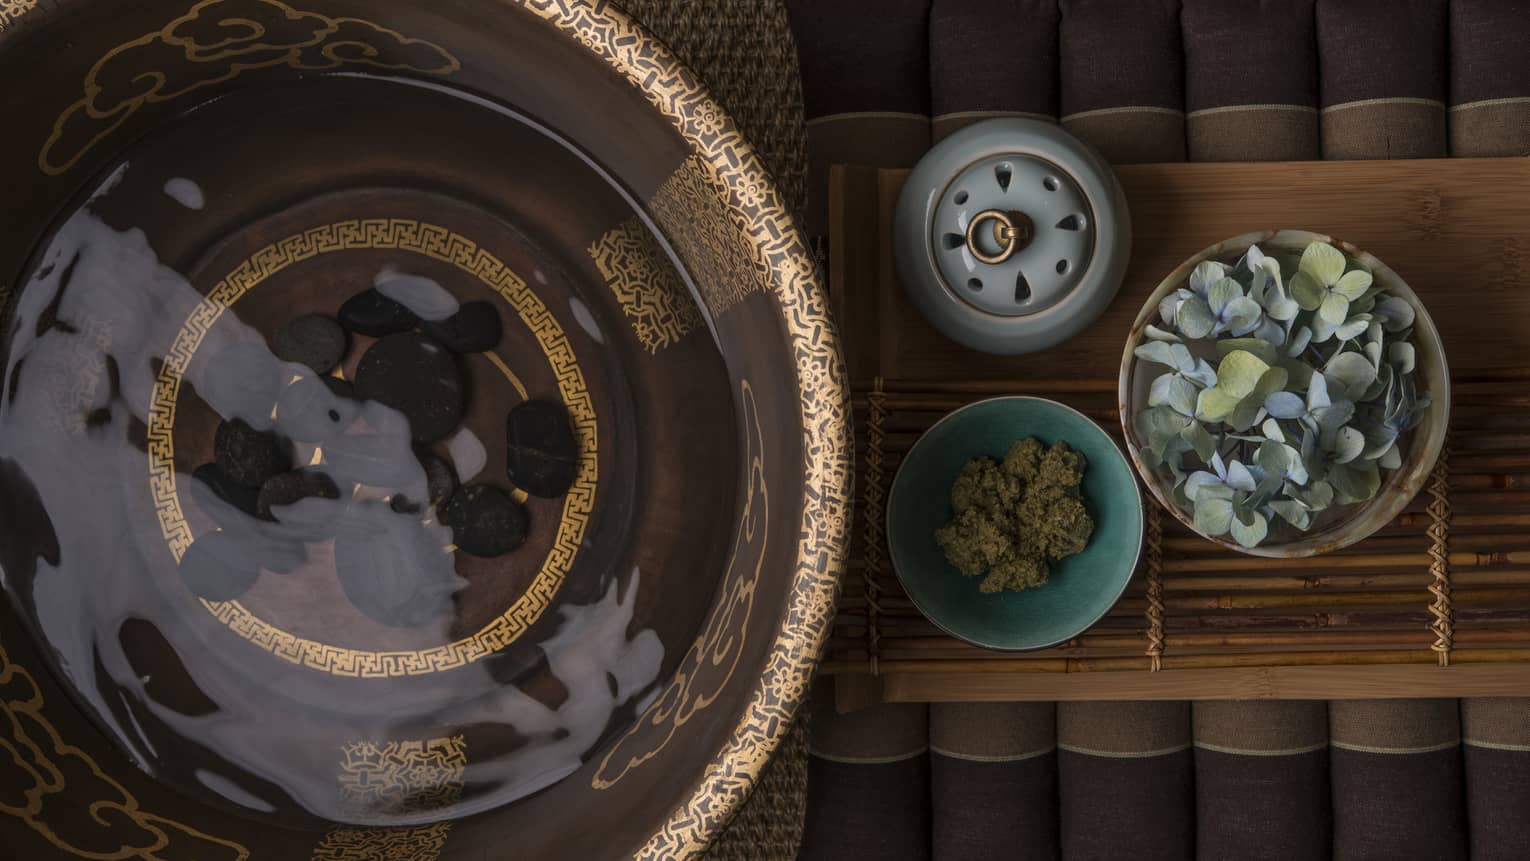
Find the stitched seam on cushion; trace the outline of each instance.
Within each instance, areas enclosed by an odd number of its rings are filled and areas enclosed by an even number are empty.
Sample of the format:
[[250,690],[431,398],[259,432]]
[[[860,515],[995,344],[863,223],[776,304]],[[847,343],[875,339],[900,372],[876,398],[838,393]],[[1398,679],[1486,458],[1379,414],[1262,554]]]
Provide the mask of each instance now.
[[889,119],[910,120],[922,122],[928,122],[930,118],[926,115],[906,112],[880,111],[866,111],[862,112],[846,112],[831,114],[813,118],[806,121],[808,127],[844,120],[855,119],[859,120],[870,119]]
[[1408,748],[1362,745],[1333,741],[1329,744],[1334,748],[1350,751],[1380,754],[1396,754],[1400,755],[1419,754],[1443,751],[1460,746],[1461,741],[1458,739],[1427,746]]
[[1058,743],[1057,749],[1072,753],[1105,758],[1147,758],[1168,755],[1185,751],[1190,749],[1192,745],[1187,743],[1169,748],[1147,751],[1125,751],[1127,752],[1099,750]]
[[1518,744],[1491,742],[1473,739],[1463,739],[1463,744],[1474,747],[1486,749],[1511,751],[1520,752],[1530,752],[1530,744]]
[[1186,114],[1186,119],[1225,113],[1253,111],[1287,111],[1317,114],[1319,109],[1309,106],[1286,104],[1251,104],[1249,105],[1234,105],[1203,109],[1192,111]]
[[1452,106],[1448,109],[1453,112],[1485,107],[1527,103],[1530,103],[1530,96],[1525,97],[1507,97],[1469,102]]
[[832,755],[810,748],[810,755],[819,759],[842,764],[861,765],[890,764],[910,760],[926,754],[929,748],[926,746],[910,752],[880,757],[863,757]]
[[1321,113],[1326,114],[1351,108],[1393,104],[1426,106],[1444,110],[1446,106],[1444,102],[1440,100],[1414,97],[1387,97],[1358,100],[1331,105],[1322,109]]
[[942,113],[931,117],[934,122],[961,119],[1003,118],[1028,118],[1055,122],[1056,118],[1052,115],[1040,112],[997,110],[971,110]]
[[945,757],[965,761],[987,763],[1000,763],[1017,762],[1036,758],[1053,752],[1058,748],[1055,744],[1042,749],[1018,754],[1004,755],[987,755],[962,753],[945,749],[933,745],[929,746],[931,752]]
[[1238,748],[1212,744],[1198,741],[1193,744],[1196,748],[1218,753],[1235,755],[1273,757],[1299,755],[1326,749],[1329,745],[1326,741],[1302,747],[1276,750],[1265,750]]
[[1063,122],[1109,115],[1142,113],[1157,114],[1175,117],[1185,117],[1184,111],[1171,108],[1152,106],[1121,106],[1106,108],[1096,109],[1069,114],[1062,117]]

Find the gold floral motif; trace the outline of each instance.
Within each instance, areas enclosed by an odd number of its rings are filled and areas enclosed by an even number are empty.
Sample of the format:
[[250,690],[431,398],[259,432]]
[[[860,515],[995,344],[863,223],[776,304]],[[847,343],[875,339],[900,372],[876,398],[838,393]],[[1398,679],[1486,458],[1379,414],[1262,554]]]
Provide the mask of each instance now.
[[[105,772],[84,750],[64,742],[43,711],[45,704],[41,689],[27,669],[11,661],[2,644],[0,649],[0,761],[6,762],[5,780],[0,782],[0,815],[18,818],[55,848],[74,857],[120,861],[247,861],[250,850],[237,843],[213,837],[181,823],[146,811],[129,791]],[[84,818],[73,813],[88,805],[92,815]],[[62,812],[64,822],[53,819]]]
[[[835,331],[812,258],[758,156],[729,121],[717,132],[703,118],[717,105],[689,71],[623,13],[604,0],[514,0],[520,5],[577,39],[642,92],[700,154],[692,163],[703,167],[725,205],[739,244],[747,247],[759,281],[777,302],[794,350],[806,473],[801,490],[802,515],[791,598],[779,617],[782,625],[748,704],[725,747],[715,755],[689,797],[677,807],[634,857],[666,861],[694,856],[730,820],[789,727],[807,689],[830,626],[849,533],[852,479],[848,411],[848,385]],[[697,194],[694,210],[670,212],[679,221],[660,225],[671,239],[713,224],[716,210]],[[695,278],[697,248],[676,248]],[[743,279],[725,292],[745,295],[756,288]],[[750,187],[769,190],[751,195]]]
[[452,823],[445,822],[421,827],[389,829],[375,828],[354,829],[348,828],[336,829],[326,834],[311,856],[309,861],[436,861],[442,851]]
[[721,588],[722,598],[710,615],[706,627],[691,647],[652,707],[610,748],[592,779],[594,789],[607,789],[663,751],[691,718],[714,702],[734,676],[742,653],[767,548],[770,508],[763,456],[763,433],[753,390],[746,380],[741,385],[741,408],[748,466],[744,508],[735,539],[735,547]]
[[587,250],[626,315],[640,344],[652,354],[671,345],[703,324],[700,313],[657,240],[639,219],[633,218],[606,233]]
[[673,244],[714,317],[721,316],[749,295],[762,290],[769,284],[769,274],[749,236],[739,230],[737,211],[731,209],[717,178],[713,165],[693,155],[663,183],[649,204],[653,218]]
[[465,739],[461,736],[420,741],[356,742],[344,746],[340,774],[341,805],[344,810],[365,820],[375,816],[425,812],[448,807],[460,798],[467,759]]
[[[460,61],[442,47],[357,18],[335,18],[296,9],[276,0],[203,0],[161,29],[115,47],[93,66],[84,81],[82,97],[63,111],[38,156],[38,167],[48,175],[59,175],[74,166],[87,152],[146,105],[160,103],[237,78],[248,71],[282,66],[299,71],[321,71],[352,66],[446,76],[460,70]],[[16,0],[1,0],[0,17]]]
[[259,618],[237,601],[202,603],[237,635],[289,662],[336,675],[373,678],[421,675],[460,667],[497,652],[518,638],[546,611],[579,552],[594,504],[597,482],[597,424],[593,403],[572,347],[557,319],[526,283],[495,256],[472,241],[439,226],[401,219],[366,219],[327,224],[287,238],[256,252],[209,292],[187,318],[161,365],[151,401],[147,429],[150,488],[163,536],[177,562],[194,539],[181,507],[174,464],[174,426],[182,377],[204,337],[227,309],[252,289],[288,266],[321,254],[351,249],[393,249],[415,253],[456,266],[499,294],[531,330],[551,366],[580,442],[581,462],[578,476],[567,495],[554,541],[530,587],[507,610],[476,633],[449,644],[415,651],[374,651],[345,648],[296,637]]
[[19,19],[24,14],[35,8],[38,0],[0,0],[0,31],[5,29]]

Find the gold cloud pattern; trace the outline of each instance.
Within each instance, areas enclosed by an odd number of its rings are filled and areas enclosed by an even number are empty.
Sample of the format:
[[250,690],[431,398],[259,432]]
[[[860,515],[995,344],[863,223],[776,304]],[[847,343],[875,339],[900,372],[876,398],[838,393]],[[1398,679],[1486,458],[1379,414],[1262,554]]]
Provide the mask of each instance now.
[[160,30],[115,47],[92,67],[84,82],[84,95],[61,114],[38,156],[38,167],[49,176],[64,173],[144,106],[168,101],[234,79],[249,71],[279,67],[306,72],[358,67],[444,76],[460,70],[460,61],[442,47],[357,18],[334,18],[297,9],[276,0],[203,0]]
[[[65,742],[43,713],[44,696],[29,671],[9,659],[4,648],[0,645],[0,771],[12,776],[0,782],[0,815],[17,818],[60,851],[76,857],[117,861],[247,861],[250,852],[239,844],[211,836],[143,809],[136,798],[84,751]],[[79,817],[80,805],[89,803],[90,817]]]

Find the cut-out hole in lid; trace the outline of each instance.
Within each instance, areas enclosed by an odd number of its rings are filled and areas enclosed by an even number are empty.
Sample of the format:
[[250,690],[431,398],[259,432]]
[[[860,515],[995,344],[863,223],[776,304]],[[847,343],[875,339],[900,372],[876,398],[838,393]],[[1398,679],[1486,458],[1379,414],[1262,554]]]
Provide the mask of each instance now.
[[1083,229],[1085,225],[1085,221],[1082,215],[1076,214],[1071,214],[1060,220],[1056,225],[1057,228],[1070,231],[1078,231]]
[[995,176],[1001,190],[1007,192],[1011,182],[1013,174],[1013,167],[1008,163],[1001,163],[995,167]]
[[967,201],[969,197],[967,191],[958,191],[952,200],[958,205],[964,205]]
[[1057,262],[1056,267],[1056,272],[1059,274],[1066,274],[1070,268],[1070,264],[1068,260],[1062,259]]
[[1031,295],[1031,288],[1027,279],[1023,272],[1017,274],[1014,295],[1016,303],[1024,303],[1030,299]]
[[1059,182],[1054,176],[1048,176],[1043,179],[1043,184],[1047,191],[1052,192],[1056,192],[1059,187]]
[[981,291],[983,287],[983,282],[977,278],[972,278],[967,281],[967,286],[974,291]]
[[961,247],[965,244],[965,238],[962,234],[956,233],[945,233],[942,242],[947,250],[954,250]]

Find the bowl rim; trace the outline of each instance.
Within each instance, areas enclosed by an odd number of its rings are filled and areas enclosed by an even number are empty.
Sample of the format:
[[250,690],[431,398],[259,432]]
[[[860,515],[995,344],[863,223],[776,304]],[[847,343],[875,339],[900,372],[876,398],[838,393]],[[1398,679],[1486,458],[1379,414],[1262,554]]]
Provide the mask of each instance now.
[[[1421,298],[1400,275],[1372,254],[1344,240],[1320,232],[1293,228],[1279,228],[1248,232],[1216,242],[1186,259],[1160,281],[1145,301],[1127,335],[1118,377],[1118,416],[1128,454],[1141,479],[1157,502],[1181,523],[1205,539],[1221,547],[1247,555],[1268,558],[1306,558],[1345,548],[1368,538],[1402,512],[1428,482],[1443,451],[1449,427],[1451,384],[1448,362],[1439,333]],[[1389,290],[1412,305],[1416,316],[1413,340],[1440,346],[1432,352],[1439,365],[1440,379],[1430,390],[1433,399],[1420,433],[1416,431],[1415,444],[1423,443],[1400,468],[1390,471],[1373,499],[1352,505],[1349,514],[1317,532],[1306,534],[1299,540],[1246,548],[1226,536],[1209,536],[1196,527],[1192,518],[1163,490],[1163,478],[1142,459],[1132,418],[1134,349],[1142,343],[1144,327],[1155,319],[1161,298],[1185,282],[1197,264],[1244,250],[1255,244],[1305,244],[1315,241],[1327,242],[1368,267]]]
[[643,94],[656,112],[714,172],[729,211],[745,218],[729,220],[742,240],[764,262],[768,279],[763,292],[771,299],[796,363],[792,369],[799,410],[794,429],[802,445],[801,511],[787,597],[771,633],[772,643],[740,709],[729,717],[734,727],[684,795],[643,844],[630,850],[634,858],[696,858],[731,821],[753,789],[807,697],[832,626],[840,583],[848,556],[853,477],[849,379],[824,286],[802,230],[758,153],[700,77],[634,17],[605,0],[501,0],[545,21]]
[[[611,851],[636,858],[679,859],[697,857],[734,817],[795,722],[794,717],[806,700],[829,635],[848,553],[853,481],[849,379],[823,281],[799,222],[759,154],[696,73],[632,15],[605,0],[489,0],[483,14],[524,14],[581,48],[592,59],[642,95],[657,116],[708,167],[727,210],[740,217],[728,220],[744,245],[759,257],[763,291],[780,323],[780,337],[793,356],[791,392],[796,395],[799,410],[789,425],[802,450],[797,520],[792,529],[794,547],[780,573],[789,583],[769,631],[770,643],[740,705],[722,720],[730,728],[646,839]],[[85,5],[89,0],[49,0],[0,22],[0,51],[51,20],[55,13]],[[0,648],[0,671],[7,666]]]
[[[1119,601],[1130,584],[1142,558],[1147,514],[1139,480],[1134,474],[1131,482],[1136,518],[1136,552],[1118,589],[1106,608],[1072,633],[1043,644],[1026,646],[1011,646],[983,642],[952,628],[926,608],[910,588],[898,561],[899,554],[891,540],[887,544],[888,556],[895,575],[916,609],[940,630],[955,638],[980,648],[1005,652],[1027,652],[1051,648],[1074,639],[1099,622]],[[1121,447],[1100,424],[1074,407],[1052,399],[1030,395],[1000,395],[971,402],[947,413],[923,432],[902,460],[889,488],[883,526],[885,534],[891,534],[891,521],[894,504],[904,477],[904,469],[917,458],[934,432],[942,426],[980,407],[1002,402],[1031,401],[1075,415],[1096,432],[1110,445],[1124,466],[1132,467]]]

